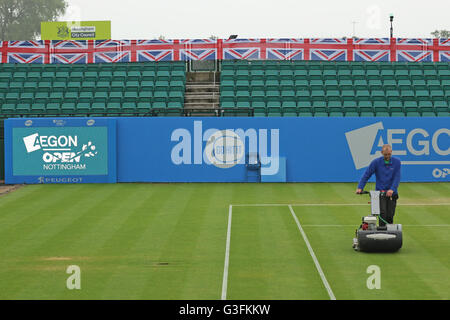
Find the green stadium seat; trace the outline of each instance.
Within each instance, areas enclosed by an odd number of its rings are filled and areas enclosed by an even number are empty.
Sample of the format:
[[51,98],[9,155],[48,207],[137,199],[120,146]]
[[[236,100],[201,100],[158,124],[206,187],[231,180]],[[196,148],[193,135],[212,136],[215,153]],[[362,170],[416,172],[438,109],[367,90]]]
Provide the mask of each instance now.
[[306,69],[296,69],[294,72],[294,80],[306,80],[308,75],[308,73]]
[[134,113],[136,112],[141,115],[150,113],[152,108],[152,105],[150,101],[141,101],[136,104],[136,105],[131,102],[126,105],[126,109],[120,111],[123,111],[127,113]]
[[314,101],[326,101],[326,95],[324,90],[312,90],[310,96],[313,102]]
[[64,93],[62,92],[58,92],[55,91],[51,92],[48,99],[48,103],[54,104],[58,104],[59,105],[63,102],[64,98]]
[[420,79],[418,80],[413,80],[412,83],[413,88],[415,91],[420,90],[429,90],[429,89],[424,79]]
[[334,69],[324,69],[323,74],[323,78],[325,81],[330,80],[336,80],[338,77],[337,71],[333,68]]
[[427,101],[431,99],[430,94],[428,90],[417,90],[415,93],[415,97],[416,97],[418,101]]
[[56,116],[61,114],[61,107],[60,103],[57,103],[51,102],[47,104],[45,108],[46,110],[46,115],[51,115]]
[[359,117],[359,113],[354,111],[344,111],[344,117]]
[[404,112],[396,111],[391,113],[391,117],[404,117],[406,116]]
[[12,77],[12,73],[8,72],[0,72],[0,82],[4,82],[9,83]]
[[98,81],[105,81],[109,82],[113,81],[113,72],[111,71],[100,71],[98,74]]
[[289,80],[281,80],[280,83],[280,89],[281,91],[286,90],[295,90],[295,85],[293,80],[291,79]]
[[340,101],[341,99],[340,91],[338,90],[327,90],[326,92],[326,96],[328,101]]
[[431,90],[430,93],[431,98],[434,100],[442,100],[444,99],[445,95],[443,90]]
[[44,103],[38,102],[34,102],[31,106],[30,111],[31,113],[37,115],[35,114],[43,115],[45,114],[46,108],[45,109],[46,104]]
[[360,113],[360,117],[374,117],[375,115],[375,113],[371,111],[365,111]]
[[421,116],[424,117],[436,117],[436,113],[433,111],[425,111],[423,112],[422,112]]
[[450,80],[450,67],[449,69],[447,64],[447,68],[438,69],[438,77],[442,80]]
[[310,69],[308,72],[308,78],[310,81],[313,80],[322,80],[322,71],[320,70],[314,69]]
[[25,115],[29,113],[31,108],[31,107],[30,103],[18,103],[15,107],[15,112],[18,113]]
[[250,87],[250,82],[247,80],[237,80],[235,83],[235,90],[238,91],[249,91]]
[[327,117],[329,116],[328,112],[324,111],[315,111],[314,113],[313,111],[313,116],[316,117]]
[[266,117],[267,114],[266,109],[265,107],[253,107],[253,113],[254,117]]
[[395,70],[395,78],[397,81],[402,80],[408,80],[410,79],[409,72],[408,70],[403,70],[399,69],[401,70]]
[[81,82],[69,81],[68,83],[67,81],[66,92],[79,92],[79,91],[81,87]]

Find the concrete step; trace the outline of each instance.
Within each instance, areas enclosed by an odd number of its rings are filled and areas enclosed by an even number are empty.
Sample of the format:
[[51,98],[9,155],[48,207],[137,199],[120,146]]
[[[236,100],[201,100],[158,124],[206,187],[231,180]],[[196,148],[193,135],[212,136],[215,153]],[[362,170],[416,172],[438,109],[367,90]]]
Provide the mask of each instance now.
[[220,95],[216,93],[195,92],[194,92],[186,92],[185,95],[185,99],[219,99]]
[[185,102],[184,105],[185,108],[189,108],[193,109],[195,108],[210,109],[215,108],[213,109],[218,109],[219,107],[219,103],[207,103],[189,102]]

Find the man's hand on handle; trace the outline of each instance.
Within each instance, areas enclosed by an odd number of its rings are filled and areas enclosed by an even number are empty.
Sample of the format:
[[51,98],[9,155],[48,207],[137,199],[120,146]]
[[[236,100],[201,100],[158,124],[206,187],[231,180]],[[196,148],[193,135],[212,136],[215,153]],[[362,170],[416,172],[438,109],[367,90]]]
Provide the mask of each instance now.
[[[390,189],[390,190],[387,191],[386,194],[387,197],[392,197],[394,192],[394,191]],[[359,188],[357,189],[356,190],[356,194],[360,194],[364,191],[363,190]]]

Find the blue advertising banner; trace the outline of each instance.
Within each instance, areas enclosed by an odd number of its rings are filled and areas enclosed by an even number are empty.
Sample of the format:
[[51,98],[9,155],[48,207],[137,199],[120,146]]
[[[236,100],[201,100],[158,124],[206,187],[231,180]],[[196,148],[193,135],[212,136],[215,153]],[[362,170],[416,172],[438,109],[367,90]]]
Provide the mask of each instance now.
[[382,145],[389,143],[393,148],[393,155],[402,161],[402,181],[450,181],[450,122],[447,118],[269,118],[236,118],[123,118],[119,120],[118,131],[118,182],[145,181],[150,182],[247,182],[246,154],[258,152],[259,157],[269,162],[263,165],[261,175],[278,175],[280,157],[286,158],[286,182],[357,182],[372,160],[379,157]]
[[264,181],[280,181],[280,177],[286,178],[286,182],[357,182],[373,159],[380,157],[382,144],[392,144],[393,156],[402,160],[401,181],[422,182],[450,181],[450,118],[279,118],[273,117],[253,118],[161,117],[122,117],[118,118],[38,119],[10,119],[5,122],[6,183],[138,182],[253,182],[258,180],[248,170],[250,161],[262,163],[260,175]]
[[116,182],[117,173],[116,168],[116,119],[89,119],[85,118],[71,119],[66,118],[52,119],[41,119],[9,119],[5,121],[5,180],[7,184],[18,183],[90,183],[97,182],[112,183]]

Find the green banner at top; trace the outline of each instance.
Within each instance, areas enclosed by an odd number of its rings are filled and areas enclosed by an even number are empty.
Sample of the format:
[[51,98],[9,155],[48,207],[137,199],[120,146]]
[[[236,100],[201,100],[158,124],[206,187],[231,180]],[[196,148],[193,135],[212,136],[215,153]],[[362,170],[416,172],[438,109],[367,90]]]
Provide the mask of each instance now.
[[62,21],[60,22],[41,22],[41,39],[44,40],[102,40],[111,39],[111,21]]

